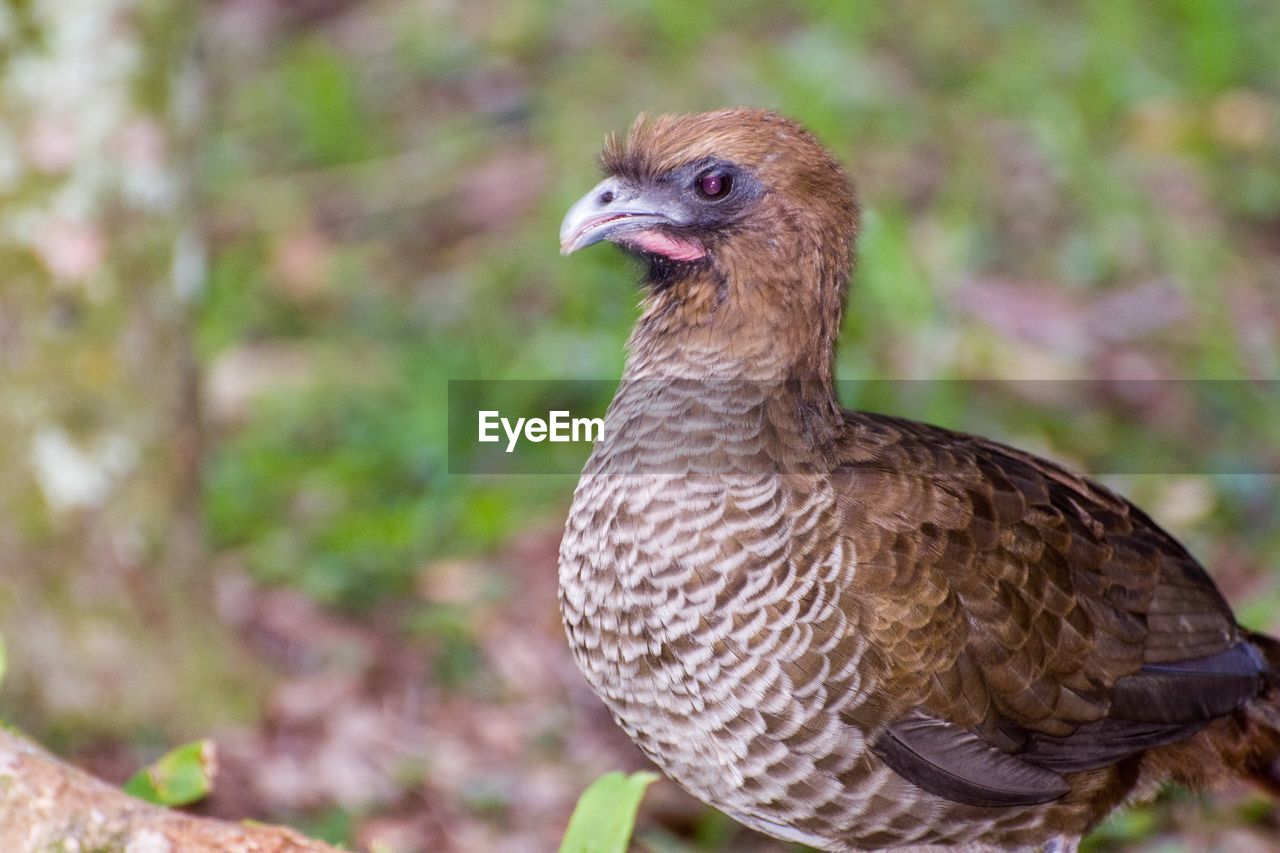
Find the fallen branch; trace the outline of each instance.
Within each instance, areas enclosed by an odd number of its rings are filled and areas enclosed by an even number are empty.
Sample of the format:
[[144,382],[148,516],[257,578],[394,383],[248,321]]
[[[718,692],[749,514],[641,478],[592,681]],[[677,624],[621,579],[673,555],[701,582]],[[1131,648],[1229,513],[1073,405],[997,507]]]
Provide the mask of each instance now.
[[142,802],[70,765],[0,725],[0,851],[103,850],[125,853],[176,853],[188,851],[231,851],[235,853],[295,853],[302,851],[337,853],[337,849],[286,828],[252,823],[236,823],[197,817]]

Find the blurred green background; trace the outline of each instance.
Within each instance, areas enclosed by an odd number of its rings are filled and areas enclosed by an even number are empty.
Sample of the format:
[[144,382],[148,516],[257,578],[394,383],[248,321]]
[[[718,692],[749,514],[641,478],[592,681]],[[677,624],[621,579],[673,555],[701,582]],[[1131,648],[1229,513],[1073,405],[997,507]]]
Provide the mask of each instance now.
[[[862,197],[864,225],[838,366],[843,379],[1103,379],[1087,402],[1031,384],[1009,401],[967,383],[936,382],[912,397],[915,415],[999,437],[1107,474],[1107,481],[1145,506],[1205,560],[1249,626],[1280,629],[1280,410],[1274,383],[1241,398],[1195,382],[1131,388],[1124,380],[1280,380],[1280,8],[1271,2],[1018,3],[1008,1],[688,4],[684,2],[231,0],[189,5],[117,2],[151,64],[128,91],[171,137],[166,163],[189,202],[150,214],[156,227],[199,236],[194,289],[165,323],[192,364],[178,410],[196,431],[194,583],[176,592],[212,605],[229,639],[210,641],[195,667],[227,679],[141,714],[67,712],[41,687],[49,666],[21,662],[32,609],[0,591],[0,619],[13,669],[0,712],[113,779],[177,736],[217,730],[232,781],[253,795],[217,794],[211,813],[291,821],[333,840],[398,850],[545,849],[559,834],[578,790],[600,770],[642,765],[573,673],[556,624],[553,557],[574,477],[448,474],[445,395],[448,379],[614,379],[638,299],[629,262],[604,247],[561,260],[555,238],[563,211],[597,179],[594,159],[606,131],[625,128],[637,114],[748,105],[772,108],[804,122],[845,161]],[[114,270],[116,232],[103,225],[100,265],[59,279],[58,251],[10,253],[9,307],[28,300],[74,316],[49,365],[0,390],[0,404],[76,395],[78,336],[148,262],[170,275],[169,256]],[[1094,838],[1103,849],[1263,849],[1277,838],[1277,808],[1242,790],[1211,799],[1175,793],[1112,822]],[[637,830],[640,850],[782,849],[698,808],[666,782],[655,785]],[[84,571],[54,547],[86,522],[52,508],[11,530],[14,590]],[[7,75],[22,73],[13,55],[58,49],[48,3],[6,6]],[[38,158],[47,142],[12,114],[15,157]],[[76,595],[54,594],[33,609],[49,619],[80,619]],[[845,404],[893,407],[894,397],[877,384],[853,387]],[[145,570],[125,585],[145,596],[169,551],[146,552]],[[97,345],[130,328],[126,299]],[[4,197],[7,221],[42,179]],[[148,640],[110,633],[126,660]],[[29,476],[5,488],[36,495]],[[89,221],[118,222],[108,204]]]

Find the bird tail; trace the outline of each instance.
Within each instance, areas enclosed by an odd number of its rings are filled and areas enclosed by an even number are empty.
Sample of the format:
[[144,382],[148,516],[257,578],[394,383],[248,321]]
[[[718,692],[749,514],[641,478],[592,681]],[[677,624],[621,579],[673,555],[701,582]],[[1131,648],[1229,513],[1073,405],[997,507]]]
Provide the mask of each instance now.
[[1244,749],[1237,754],[1236,766],[1245,776],[1276,797],[1280,797],[1280,640],[1261,633],[1249,632],[1246,639],[1261,655],[1267,666],[1267,688],[1244,708],[1245,728]]

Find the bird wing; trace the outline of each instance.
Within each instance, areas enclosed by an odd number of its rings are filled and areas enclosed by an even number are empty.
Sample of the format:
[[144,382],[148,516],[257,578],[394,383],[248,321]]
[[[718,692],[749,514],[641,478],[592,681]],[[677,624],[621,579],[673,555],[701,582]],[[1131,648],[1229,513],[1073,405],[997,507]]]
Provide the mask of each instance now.
[[[1242,639],[1229,608],[1204,570],[1176,540],[1123,498],[1046,460],[990,441],[896,418],[851,412],[834,481],[857,562],[855,587],[863,628],[881,655],[890,722],[876,749],[889,766],[920,786],[956,801],[990,805],[1051,800],[1062,793],[1054,779],[1030,771],[1069,772],[1108,765],[1143,749],[1186,738],[1212,719],[1240,707],[1261,690],[1265,666],[1254,648]],[[992,795],[1003,787],[1022,794]]]

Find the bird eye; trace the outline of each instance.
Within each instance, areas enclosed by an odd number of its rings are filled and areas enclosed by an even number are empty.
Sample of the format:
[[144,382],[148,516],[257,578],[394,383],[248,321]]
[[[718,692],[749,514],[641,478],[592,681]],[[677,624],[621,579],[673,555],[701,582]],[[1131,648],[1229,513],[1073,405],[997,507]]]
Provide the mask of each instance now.
[[697,191],[704,199],[713,200],[724,198],[730,192],[732,185],[732,180],[729,174],[717,171],[709,171],[701,175],[696,179],[695,184]]

